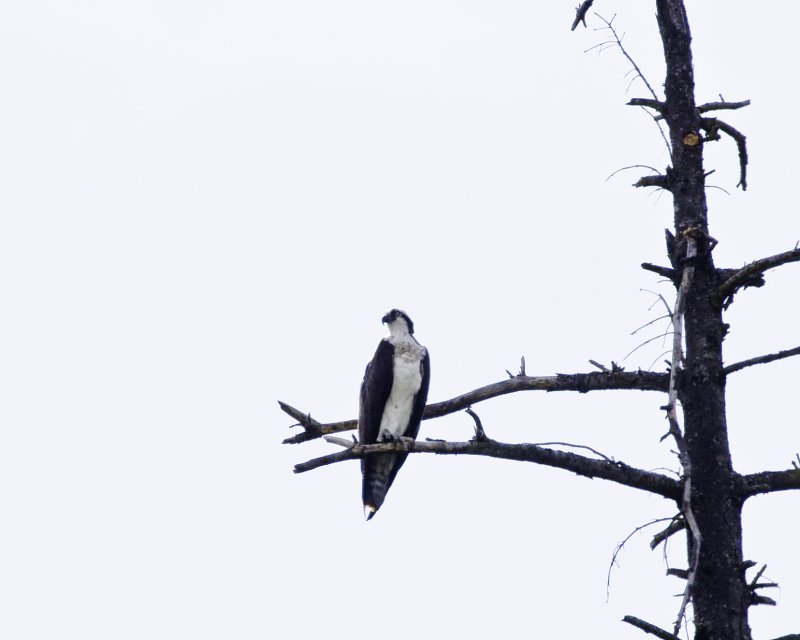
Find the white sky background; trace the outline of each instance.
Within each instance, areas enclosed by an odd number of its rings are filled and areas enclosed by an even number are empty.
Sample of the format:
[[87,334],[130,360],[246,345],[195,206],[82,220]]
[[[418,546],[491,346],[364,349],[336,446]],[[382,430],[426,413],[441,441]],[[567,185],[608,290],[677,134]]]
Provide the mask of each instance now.
[[[575,3],[415,1],[139,2],[7,2],[0,9],[0,347],[0,636],[1,640],[373,637],[643,637],[619,620],[630,613],[667,628],[677,612],[681,582],[664,576],[662,553],[647,549],[651,531],[634,538],[622,553],[606,603],[606,574],[613,549],[636,525],[674,514],[667,500],[538,466],[484,459],[411,455],[379,515],[367,525],[361,514],[359,469],[354,461],[294,477],[292,464],[334,450],[330,444],[280,445],[292,421],[277,409],[280,398],[325,421],[354,417],[362,372],[384,331],[379,318],[391,306],[408,310],[432,356],[431,402],[501,379],[526,356],[528,374],[587,371],[589,359],[663,369],[661,340],[625,355],[664,326],[629,335],[662,312],[646,289],[673,294],[639,263],[665,263],[663,231],[672,221],[670,197],[631,188],[641,171],[611,172],[631,164],[667,165],[663,144],[650,118],[623,103],[646,94],[617,50],[583,53],[606,38],[603,32],[569,31]],[[750,190],[738,191],[736,146],[727,140],[708,147],[706,169],[715,169],[709,199],[717,265],[731,267],[792,248],[800,237],[797,198],[797,3],[689,2],[700,101],[753,99],[751,108],[721,116],[749,136]],[[519,394],[476,406],[490,437],[509,441],[582,443],[642,468],[675,467],[658,394]],[[741,472],[786,468],[799,447],[795,390],[800,359],[738,372],[729,383],[729,419],[735,464]],[[767,565],[778,608],[756,607],[750,619],[758,639],[798,632],[800,497],[796,492],[754,499],[745,508],[745,556]],[[729,314],[728,362],[798,345],[798,268],[792,264],[768,275],[768,287],[741,293]],[[663,74],[653,3],[601,1],[596,8],[626,33],[625,43],[657,90]],[[464,413],[423,425],[422,436],[467,440],[473,423]],[[672,566],[684,566],[680,537],[672,541]]]

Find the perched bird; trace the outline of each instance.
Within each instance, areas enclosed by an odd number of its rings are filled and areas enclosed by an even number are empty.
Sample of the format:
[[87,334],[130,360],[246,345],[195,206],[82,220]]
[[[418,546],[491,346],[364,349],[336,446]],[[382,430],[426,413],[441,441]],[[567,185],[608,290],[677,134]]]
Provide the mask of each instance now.
[[[414,337],[414,324],[406,313],[396,308],[383,315],[382,322],[388,325],[390,336],[381,341],[372,360],[367,366],[361,388],[358,427],[360,445],[398,440],[402,437],[415,438],[418,433],[428,394],[430,365],[428,351]],[[362,457],[362,496],[366,520],[371,519],[383,504],[386,494],[408,454],[404,453],[383,453]]]

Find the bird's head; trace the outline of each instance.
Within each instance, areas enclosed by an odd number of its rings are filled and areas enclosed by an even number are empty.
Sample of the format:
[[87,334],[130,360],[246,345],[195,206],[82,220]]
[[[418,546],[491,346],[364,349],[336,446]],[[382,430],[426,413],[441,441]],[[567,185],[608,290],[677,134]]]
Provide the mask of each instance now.
[[382,322],[387,324],[393,336],[396,332],[404,332],[413,335],[414,331],[413,322],[404,311],[397,309],[392,309],[383,316]]

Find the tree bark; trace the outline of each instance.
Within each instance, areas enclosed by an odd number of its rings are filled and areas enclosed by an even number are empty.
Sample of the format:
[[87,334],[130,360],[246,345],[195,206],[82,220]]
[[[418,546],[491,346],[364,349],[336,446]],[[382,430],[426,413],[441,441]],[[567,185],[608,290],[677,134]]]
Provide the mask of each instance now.
[[712,256],[713,242],[708,232],[701,116],[695,102],[690,30],[683,0],[657,0],[657,17],[667,65],[664,116],[669,128],[672,148],[672,167],[668,172],[668,187],[673,195],[675,238],[671,260],[679,271],[685,267],[686,237],[696,238],[698,248],[692,285],[686,297],[685,318],[686,353],[678,393],[683,409],[685,441],[690,483],[689,501],[683,508],[692,510],[701,539],[696,541],[688,530],[690,560],[699,546],[691,592],[697,640],[752,640],[748,623],[749,591],[745,579],[742,552],[742,501],[732,464],[727,434],[722,344],[726,330],[720,305],[714,303],[714,295],[720,284]]

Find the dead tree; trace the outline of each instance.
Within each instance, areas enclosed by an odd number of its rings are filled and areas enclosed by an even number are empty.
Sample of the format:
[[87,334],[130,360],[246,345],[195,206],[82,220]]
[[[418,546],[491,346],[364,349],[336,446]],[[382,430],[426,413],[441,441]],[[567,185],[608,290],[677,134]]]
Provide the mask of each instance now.
[[[671,523],[652,540],[655,546],[680,530],[687,531],[687,568],[671,572],[685,580],[684,596],[676,618],[657,625],[628,615],[624,621],[659,638],[676,639],[690,603],[695,640],[752,640],[747,614],[751,605],[776,604],[760,591],[773,585],[745,573],[756,564],[745,559],[742,552],[742,508],[746,500],[762,494],[800,488],[800,463],[789,469],[742,475],[733,468],[726,424],[726,377],[744,368],[800,354],[800,346],[724,366],[723,345],[728,328],[722,315],[742,288],[763,286],[766,271],[800,259],[799,247],[735,268],[716,267],[713,254],[716,243],[709,227],[703,154],[706,144],[720,139],[723,133],[738,146],[741,190],[747,189],[747,149],[745,136],[724,120],[706,115],[710,112],[737,109],[748,102],[712,102],[696,104],[690,30],[684,0],[654,0],[666,66],[663,99],[650,89],[650,97],[632,99],[629,104],[649,109],[655,119],[665,124],[671,165],[661,174],[642,177],[635,185],[663,188],[673,197],[674,229],[666,232],[669,267],[646,263],[641,267],[671,280],[677,293],[670,312],[673,332],[672,358],[667,372],[625,371],[614,364],[592,372],[529,377],[523,365],[516,376],[427,407],[424,419],[433,419],[505,394],[527,391],[569,391],[583,393],[605,390],[636,390],[664,393],[669,437],[675,440],[682,471],[680,479],[641,469],[600,455],[588,456],[535,445],[500,443],[486,436],[476,415],[476,437],[468,442],[400,442],[363,446],[330,434],[354,429],[357,422],[322,423],[282,402],[281,406],[304,430],[283,442],[296,443],[323,437],[345,449],[295,466],[296,473],[384,451],[477,455],[537,463],[611,481],[661,496],[675,503],[676,514]],[[584,19],[591,2],[579,5],[573,27]],[[610,22],[605,24],[626,56]]]

